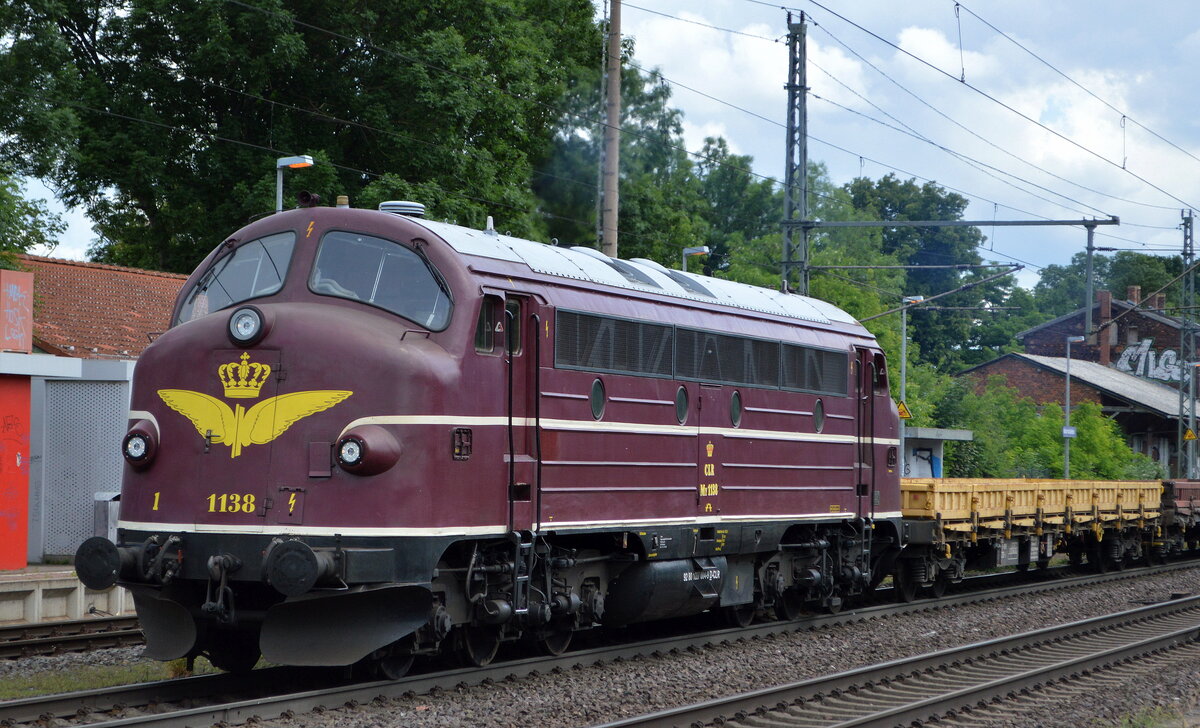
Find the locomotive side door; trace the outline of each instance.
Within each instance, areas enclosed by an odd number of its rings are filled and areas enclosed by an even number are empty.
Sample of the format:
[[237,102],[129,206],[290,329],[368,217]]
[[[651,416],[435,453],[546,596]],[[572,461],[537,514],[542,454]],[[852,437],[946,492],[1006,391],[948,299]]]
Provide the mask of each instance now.
[[874,352],[867,349],[855,347],[853,390],[857,401],[855,417],[855,477],[856,511],[860,517],[872,516],[875,493],[875,388],[877,376]]
[[508,516],[509,529],[515,531],[537,530],[540,510],[540,482],[539,363],[541,344],[539,330],[542,326],[539,308],[531,296],[506,293],[504,304],[504,350],[507,399],[506,406],[508,421],[506,425],[505,461],[507,466]]
[[697,514],[701,516],[717,516],[720,512],[720,493],[722,469],[720,464],[723,456],[723,438],[718,432],[730,424],[726,415],[726,404],[727,396],[723,387],[714,385],[700,384],[697,388],[698,427]]

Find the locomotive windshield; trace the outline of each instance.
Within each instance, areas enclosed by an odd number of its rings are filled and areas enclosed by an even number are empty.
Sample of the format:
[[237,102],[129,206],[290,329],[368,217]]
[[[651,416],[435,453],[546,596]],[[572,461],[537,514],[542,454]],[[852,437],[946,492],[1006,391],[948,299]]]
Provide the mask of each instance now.
[[289,266],[295,239],[294,232],[285,232],[254,240],[238,247],[232,253],[215,261],[185,297],[175,324],[196,319],[248,299],[273,294],[281,288]]
[[365,302],[397,314],[431,330],[440,331],[449,324],[451,301],[445,284],[424,258],[411,249],[389,240],[346,232],[335,231],[324,235],[310,281],[310,289],[316,293]]

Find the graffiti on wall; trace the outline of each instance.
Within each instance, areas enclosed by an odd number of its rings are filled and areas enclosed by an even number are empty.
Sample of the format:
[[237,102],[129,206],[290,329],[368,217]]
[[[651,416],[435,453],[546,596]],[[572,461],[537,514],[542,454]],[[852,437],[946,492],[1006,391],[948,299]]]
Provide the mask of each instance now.
[[28,272],[2,270],[0,274],[0,306],[3,316],[0,320],[3,330],[0,340],[0,350],[30,353],[32,349],[33,319],[33,274]]
[[1152,347],[1154,338],[1145,338],[1137,345],[1130,345],[1125,348],[1115,365],[1117,369],[1139,377],[1171,382],[1181,381],[1181,375],[1185,362],[1180,361],[1179,353],[1172,348],[1156,352]]

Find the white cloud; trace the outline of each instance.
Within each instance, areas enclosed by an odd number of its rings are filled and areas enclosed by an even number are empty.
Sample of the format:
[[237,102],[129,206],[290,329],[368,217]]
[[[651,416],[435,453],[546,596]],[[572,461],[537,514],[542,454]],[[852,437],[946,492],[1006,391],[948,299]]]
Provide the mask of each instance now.
[[[730,135],[724,123],[716,121],[706,121],[699,123],[693,123],[685,117],[682,123],[685,148],[692,152],[699,152],[703,148],[705,139],[709,137],[723,137],[728,140]],[[741,154],[739,147],[733,142],[729,142],[730,151],[734,154]]]

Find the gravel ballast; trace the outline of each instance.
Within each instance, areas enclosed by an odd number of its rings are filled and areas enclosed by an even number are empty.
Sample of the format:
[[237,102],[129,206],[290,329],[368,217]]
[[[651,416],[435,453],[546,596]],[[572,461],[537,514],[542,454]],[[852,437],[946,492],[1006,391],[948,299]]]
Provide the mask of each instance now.
[[[859,667],[1134,608],[1149,600],[1160,601],[1177,592],[1200,593],[1200,567],[1131,580],[885,618],[685,652],[404,698],[383,698],[367,704],[257,723],[272,728],[301,727],[374,728],[384,726],[493,726],[536,725],[542,728],[595,724]],[[1160,706],[1184,714],[1200,699],[1200,663],[1185,661],[1145,675],[1136,675],[1077,698],[1056,702],[1052,712],[1030,702],[1031,714],[1019,720],[1009,717],[991,724],[1033,726],[1108,726],[1121,716]],[[69,670],[79,666],[126,664],[138,660],[139,647],[0,662],[0,679],[16,671]]]

